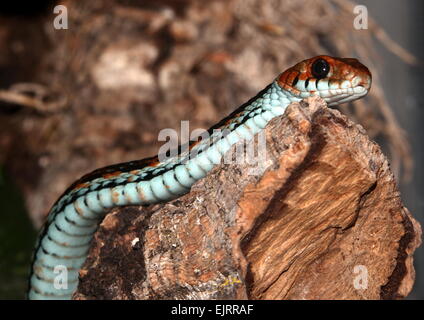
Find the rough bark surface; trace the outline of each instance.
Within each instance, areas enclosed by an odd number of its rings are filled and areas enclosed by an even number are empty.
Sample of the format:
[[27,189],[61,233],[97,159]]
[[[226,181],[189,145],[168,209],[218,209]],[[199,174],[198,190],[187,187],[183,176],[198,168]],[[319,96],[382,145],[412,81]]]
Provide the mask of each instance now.
[[[370,141],[362,127],[353,123],[338,111],[329,109],[320,98],[311,98],[305,103],[290,105],[284,116],[273,119],[264,130],[266,141],[266,160],[259,163],[236,162],[223,163],[194,185],[190,193],[169,203],[145,207],[134,206],[112,210],[106,217],[96,235],[87,260],[80,274],[80,284],[74,298],[81,299],[393,299],[405,297],[411,291],[414,281],[413,252],[421,243],[421,227],[403,205],[387,160],[376,143]],[[245,147],[258,144],[258,136]],[[234,147],[230,152],[234,160],[236,153]]]

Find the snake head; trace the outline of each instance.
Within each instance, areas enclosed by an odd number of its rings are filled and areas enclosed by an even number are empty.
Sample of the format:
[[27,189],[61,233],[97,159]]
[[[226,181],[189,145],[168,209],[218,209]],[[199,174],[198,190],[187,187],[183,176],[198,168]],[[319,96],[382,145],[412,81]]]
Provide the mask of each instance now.
[[351,58],[338,58],[321,55],[300,62],[282,73],[276,80],[280,87],[294,97],[302,99],[315,95],[319,96],[325,100],[329,106],[337,105],[346,102],[358,99],[366,95],[371,87],[372,77],[370,72],[367,67],[360,63],[357,59]]

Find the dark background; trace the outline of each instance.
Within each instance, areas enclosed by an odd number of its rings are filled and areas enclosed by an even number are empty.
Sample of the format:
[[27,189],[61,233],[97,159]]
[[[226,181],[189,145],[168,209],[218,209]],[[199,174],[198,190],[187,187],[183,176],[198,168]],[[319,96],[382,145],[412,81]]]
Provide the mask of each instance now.
[[[424,169],[422,165],[424,161],[424,99],[422,94],[424,79],[423,66],[413,66],[400,62],[398,58],[380,46],[378,46],[378,51],[382,58],[382,72],[381,77],[384,90],[402,127],[406,130],[411,144],[414,163],[414,171],[411,183],[401,183],[400,186],[402,198],[405,204],[419,222],[424,226]],[[416,56],[422,63],[424,59],[424,42],[423,38],[424,24],[424,2],[419,0],[400,1],[392,0],[383,1],[367,0],[362,2],[369,8],[369,12],[391,36],[397,42]],[[409,297],[411,299],[424,299],[424,249],[422,245],[415,253],[416,282],[413,290]]]
[[[0,102],[0,299],[23,298],[31,253],[36,233],[48,208],[67,186],[82,174],[107,164],[146,157],[158,151],[157,132],[164,127],[178,128],[180,119],[190,119],[190,128],[209,127],[272,80],[281,69],[311,55],[324,54],[362,56],[351,47],[344,52],[330,36],[339,25],[332,26],[327,18],[311,17],[310,29],[292,30],[285,20],[286,12],[272,24],[260,26],[269,34],[243,38],[239,23],[231,24],[231,7],[217,10],[213,0],[200,11],[199,39],[192,35],[190,24],[185,25],[192,2],[183,0],[143,1],[98,0],[77,7],[75,12],[70,11],[70,30],[52,32],[51,24],[54,1],[40,1],[11,8],[1,2],[0,12],[0,90],[5,90],[15,83],[31,82],[44,84],[48,92],[43,102],[58,106],[58,110],[36,110],[14,103]],[[416,219],[424,224],[424,171],[421,165],[424,161],[423,138],[424,101],[422,96],[424,49],[423,32],[424,1],[364,0],[370,15],[394,41],[418,58],[419,64],[407,64],[378,41],[360,43],[362,47],[375,47],[377,54],[365,57],[364,63],[378,73],[380,81],[373,86],[381,85],[400,127],[406,131],[411,148],[407,156],[413,159],[414,167],[411,179],[406,181],[402,172],[395,169],[404,203]],[[173,63],[190,69],[167,91],[157,90],[157,85],[113,90],[102,90],[93,84],[92,69],[111,40],[123,48],[136,39],[141,47],[134,51],[134,59],[146,60],[146,70],[157,76]],[[359,112],[361,105],[340,109],[365,126],[370,136],[380,144],[387,155],[395,158],[397,150],[390,150],[391,137],[383,132],[391,125],[376,111]],[[416,283],[408,299],[424,299],[424,247],[419,247],[415,254]],[[261,48],[269,46],[276,46],[263,54],[254,62],[249,61],[229,71],[224,67],[228,60],[240,58],[246,48]],[[176,15],[162,27],[154,28],[165,14],[150,19],[148,15],[134,16],[138,9],[155,13],[170,8]],[[255,73],[255,63],[274,66],[266,77]],[[304,18],[309,10],[301,3],[294,11]],[[282,49],[277,45],[291,37],[296,42]],[[308,48],[307,37],[322,45],[318,50],[313,41]],[[368,31],[351,31],[348,23],[346,31],[368,35]],[[67,95],[65,108],[59,102],[62,95]],[[110,5],[120,3],[119,15]],[[379,105],[371,95],[366,101]],[[136,121],[132,126],[126,127],[128,120]],[[153,22],[144,26],[143,19]],[[251,18],[255,17],[255,10],[251,9]],[[177,25],[173,20],[184,22]]]

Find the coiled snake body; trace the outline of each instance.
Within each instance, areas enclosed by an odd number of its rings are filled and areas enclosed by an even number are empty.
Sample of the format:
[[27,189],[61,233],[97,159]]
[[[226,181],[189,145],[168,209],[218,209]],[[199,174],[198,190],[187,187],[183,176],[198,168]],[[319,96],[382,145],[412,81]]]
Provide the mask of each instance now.
[[[84,176],[69,187],[53,206],[37,241],[31,272],[28,296],[31,299],[70,299],[78,284],[78,272],[85,260],[94,234],[107,211],[114,207],[129,205],[146,205],[170,200],[188,192],[194,183],[205,176],[220,160],[232,145],[244,139],[249,139],[265,127],[272,118],[283,114],[289,104],[313,95],[319,95],[331,106],[360,98],[367,94],[371,84],[371,75],[368,69],[355,59],[318,56],[303,61],[290,68],[278,76],[272,83],[250,100],[209,130],[210,134],[209,138],[191,144],[188,150],[173,158],[160,162],[158,156],[154,157],[110,166],[96,170]],[[68,286],[55,286],[56,266],[65,266],[68,273]],[[226,130],[228,134],[224,136],[214,129]]]

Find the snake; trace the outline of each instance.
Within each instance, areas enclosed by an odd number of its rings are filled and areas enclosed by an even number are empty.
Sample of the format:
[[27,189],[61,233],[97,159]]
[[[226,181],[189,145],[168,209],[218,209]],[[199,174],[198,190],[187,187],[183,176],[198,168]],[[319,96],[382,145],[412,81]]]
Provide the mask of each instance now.
[[[45,223],[38,236],[31,265],[27,295],[29,299],[71,299],[78,286],[79,272],[87,257],[94,234],[105,216],[112,208],[131,205],[141,205],[145,206],[169,201],[189,192],[192,185],[202,178],[218,164],[229,149],[238,142],[251,139],[264,128],[272,118],[283,115],[289,104],[316,95],[321,97],[330,107],[358,99],[366,95],[370,90],[372,78],[369,69],[355,58],[342,58],[320,55],[299,62],[277,76],[272,83],[267,86],[256,95],[208,130],[207,138],[189,142],[188,147],[163,161],[159,155],[148,158],[103,167],[83,176],[75,182],[59,197],[50,210]],[[57,285],[58,265],[67,271],[67,280],[65,285]],[[228,132],[224,136],[221,132]]]

